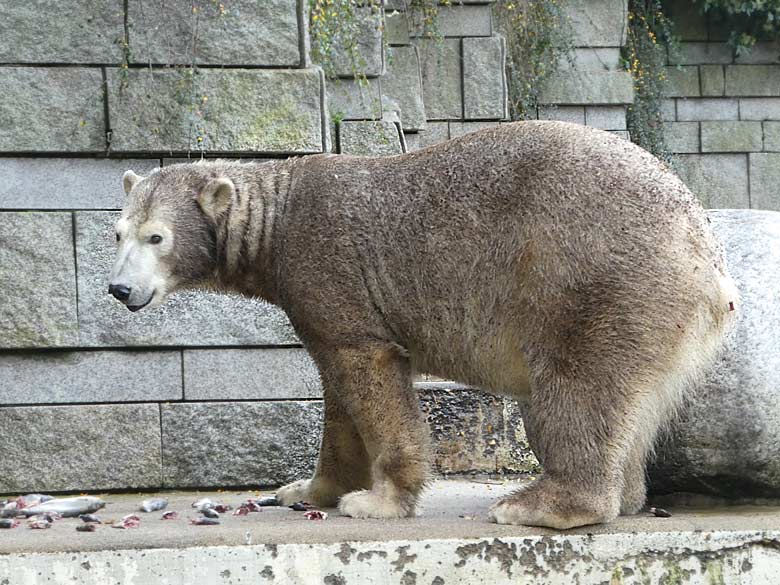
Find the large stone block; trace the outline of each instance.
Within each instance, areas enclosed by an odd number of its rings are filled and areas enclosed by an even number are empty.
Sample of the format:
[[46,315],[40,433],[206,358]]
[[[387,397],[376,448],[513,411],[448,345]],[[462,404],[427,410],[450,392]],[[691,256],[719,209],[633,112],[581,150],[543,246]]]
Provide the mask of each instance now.
[[406,45],[410,44],[410,35],[408,17],[405,12],[393,10],[385,13],[385,33],[388,46]]
[[701,140],[702,152],[754,152],[762,150],[762,123],[757,121],[703,121],[701,125]]
[[601,106],[589,107],[585,107],[585,123],[589,126],[606,130],[626,130],[626,108],[623,106]]
[[0,459],[0,493],[21,493],[39,491],[73,491],[152,488],[161,486],[161,442],[159,408],[157,404],[7,407],[0,408],[0,442],[3,446],[3,455]]
[[419,132],[419,146],[422,148],[443,142],[449,139],[449,126],[447,122],[429,122],[424,131]]
[[740,291],[741,299],[737,301],[738,319],[733,335],[729,338],[719,359],[701,384],[697,386],[692,401],[672,428],[668,440],[660,444],[658,460],[650,472],[655,491],[694,491],[736,498],[765,497],[777,498],[780,493],[780,339],[780,304],[776,301],[780,295],[780,213],[745,210],[716,210],[708,213],[715,234],[724,244],[730,272]]
[[[450,6],[440,5],[433,29],[436,35],[443,37],[489,37],[492,33],[492,22],[491,7],[487,4],[479,5],[457,4],[453,2]],[[429,34],[422,22],[422,10],[409,17],[410,33],[414,36],[421,36]]]
[[165,404],[161,405],[163,458],[163,479],[165,487],[178,487],[275,486],[311,476],[315,466],[320,443],[322,411],[321,402],[290,402],[196,403]]
[[739,99],[739,111],[740,119],[745,120],[780,120],[780,97],[774,98],[745,98]]
[[[334,79],[327,82],[328,108],[331,121],[340,121],[345,119],[374,120],[382,119],[382,112],[381,90],[379,81],[375,79],[366,79],[364,83],[355,79]],[[381,82],[384,84],[384,77]]]
[[780,153],[750,153],[749,158],[750,182],[750,208],[780,211]]
[[318,370],[306,351],[300,348],[279,349],[209,349],[184,351],[184,376],[185,400],[268,400],[321,398],[322,394]]
[[733,49],[728,43],[698,42],[682,42],[679,46],[678,51],[669,51],[669,63],[673,65],[727,64],[733,63]]
[[351,33],[346,39],[338,28],[330,41],[332,48],[331,58],[333,70],[327,73],[341,77],[356,77],[362,74],[369,77],[376,77],[382,75],[385,67],[384,58],[383,35],[384,23],[382,10],[377,6],[356,7],[353,26],[349,27]]
[[76,212],[76,250],[78,269],[79,303],[79,327],[80,343],[87,347],[118,346],[148,346],[277,345],[296,344],[298,341],[288,320],[280,309],[259,301],[236,296],[201,292],[184,292],[175,294],[161,307],[131,313],[107,293],[108,277],[115,257],[114,225],[120,214],[113,212]]
[[423,130],[426,126],[426,113],[423,92],[421,70],[421,65],[417,48],[413,46],[401,46],[388,48],[388,61],[387,72],[382,78],[382,91],[384,97],[393,101],[399,106],[402,125],[404,130]]
[[674,24],[674,32],[683,41],[707,41],[709,37],[707,27],[707,20],[703,13],[700,5],[688,2],[679,2],[672,0],[665,0],[663,3],[663,10],[666,16],[669,17]]
[[558,63],[558,70],[605,70],[614,71],[622,68],[621,62],[620,47],[576,47],[573,52],[573,59],[571,60],[566,56],[562,57]]
[[759,42],[752,46],[750,51],[735,58],[735,63],[740,64],[780,64],[780,42],[773,41],[771,42]]
[[78,344],[76,275],[73,253],[72,216],[67,213],[2,212],[0,216],[0,348],[50,347],[66,347]]
[[776,121],[768,121],[763,123],[763,132],[764,136],[763,145],[763,150],[771,152],[780,152],[780,122]]
[[48,0],[31,0],[3,3],[0,21],[0,63],[66,63],[70,64],[89,63],[120,63],[122,59],[124,34],[124,11],[122,2],[115,0],[70,0],[64,3],[59,3]]
[[382,120],[380,121],[344,121],[339,126],[339,136],[340,154],[346,154],[368,156],[383,156],[403,153],[403,148],[398,126],[390,121]]
[[698,153],[700,150],[700,130],[698,122],[664,122],[664,142],[671,153]]
[[206,69],[123,70],[112,68],[108,70],[108,95],[112,132],[111,151],[144,151],[163,152],[198,150],[244,152],[289,153],[322,152],[324,147],[322,99],[323,79],[317,69],[284,70]]
[[153,0],[128,0],[128,19],[131,62],[142,64],[152,63],[185,65],[198,64],[211,64],[228,66],[253,65],[300,67],[303,63],[297,5],[303,0],[235,0],[223,3],[199,0],[195,2],[177,1],[161,2]]
[[738,119],[738,100],[734,99],[700,98],[694,98],[690,99],[681,99],[677,100],[677,121],[732,120]]
[[675,159],[675,167],[680,177],[687,185],[702,201],[706,208],[747,208],[751,205],[748,191],[747,154],[680,154]]
[[633,84],[629,73],[624,71],[563,71],[556,74],[547,80],[541,90],[539,100],[540,104],[584,104],[588,105],[607,104],[628,104],[633,102]]
[[484,38],[464,38],[462,42],[463,60],[463,89],[464,117],[471,120],[490,119],[503,119],[507,117],[507,89],[505,75],[505,48],[504,39],[499,36]]
[[733,96],[780,96],[780,65],[731,65],[726,67],[725,78],[725,87],[726,95]]
[[541,106],[538,110],[538,120],[551,120],[568,122],[572,123],[585,124],[585,106]]
[[627,10],[627,0],[571,0],[564,5],[571,19],[573,31],[572,41],[575,46],[584,47],[617,47],[625,44],[627,26],[624,20]]
[[466,122],[449,122],[449,137],[452,139],[477,131],[487,128],[494,127],[499,125],[499,121],[470,121]]
[[0,151],[11,152],[92,152],[105,151],[106,145],[103,99],[103,83],[100,69],[94,68],[16,67],[0,66],[0,120]]
[[663,86],[663,95],[666,97],[696,97],[701,96],[699,76],[699,69],[695,66],[687,66],[683,67],[665,67],[665,80]]
[[724,95],[725,89],[725,79],[724,68],[720,65],[703,65],[700,67],[701,89],[702,96],[708,96],[719,97]]
[[43,353],[18,353],[0,354],[0,385],[4,390],[2,398],[4,404],[25,404],[115,402],[177,400],[182,398],[182,368],[180,351],[124,351],[120,352],[102,351],[56,351]]
[[124,171],[130,168],[144,175],[160,165],[159,159],[137,159],[133,160],[58,158],[0,158],[0,209],[121,209],[126,198],[120,182]]
[[433,39],[423,39],[418,41],[419,53],[422,66],[422,75],[425,109],[429,120],[461,119],[463,115],[462,86],[461,40],[457,39],[445,39],[440,41]]

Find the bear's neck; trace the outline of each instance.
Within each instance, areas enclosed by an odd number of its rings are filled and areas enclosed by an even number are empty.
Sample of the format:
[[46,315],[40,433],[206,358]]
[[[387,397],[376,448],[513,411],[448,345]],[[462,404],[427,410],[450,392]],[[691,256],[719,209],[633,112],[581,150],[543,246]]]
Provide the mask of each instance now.
[[289,192],[292,161],[273,161],[265,163],[248,163],[226,166],[224,174],[233,181],[236,188],[236,196],[226,215],[217,227],[217,269],[215,277],[217,288],[251,297],[259,297],[274,304],[279,304],[277,253],[279,233],[282,229],[282,215]]

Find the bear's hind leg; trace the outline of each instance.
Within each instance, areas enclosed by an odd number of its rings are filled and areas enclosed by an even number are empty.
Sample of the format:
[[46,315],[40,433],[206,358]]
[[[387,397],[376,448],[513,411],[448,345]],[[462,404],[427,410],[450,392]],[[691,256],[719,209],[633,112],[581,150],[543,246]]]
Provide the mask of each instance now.
[[644,447],[644,442],[637,441],[629,455],[624,465],[623,472],[623,487],[621,497],[620,515],[632,515],[638,513],[645,504],[647,495],[646,478],[646,472],[647,448]]

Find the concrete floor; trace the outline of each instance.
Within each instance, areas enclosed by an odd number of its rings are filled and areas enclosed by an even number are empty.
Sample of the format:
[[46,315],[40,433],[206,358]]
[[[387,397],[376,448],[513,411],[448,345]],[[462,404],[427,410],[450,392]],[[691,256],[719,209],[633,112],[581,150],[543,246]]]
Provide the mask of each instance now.
[[[558,565],[548,566],[553,554],[543,548],[553,543],[572,554],[566,557],[572,564],[561,583],[574,583],[572,569],[579,561],[582,575],[608,573],[617,561],[627,572],[626,579],[609,582],[630,583],[631,563],[639,563],[636,569],[655,566],[639,560],[646,551],[653,551],[660,571],[669,571],[667,560],[657,558],[659,549],[673,556],[676,563],[700,565],[679,569],[694,577],[701,574],[704,583],[713,576],[700,554],[716,557],[720,549],[730,562],[723,567],[737,566],[735,576],[750,565],[753,576],[761,564],[754,547],[769,555],[764,560],[780,572],[780,507],[669,508],[672,518],[659,518],[646,514],[620,518],[613,523],[561,532],[531,527],[499,526],[486,521],[487,508],[497,498],[522,485],[517,481],[489,482],[460,480],[435,482],[424,497],[418,518],[389,521],[350,519],[331,509],[326,521],[314,521],[286,508],[269,508],[244,516],[223,515],[220,526],[191,526],[187,518],[196,515],[190,504],[203,495],[236,506],[249,496],[256,497],[259,492],[170,492],[163,495],[169,499],[168,509],[179,512],[179,520],[163,521],[160,512],[142,513],[140,528],[121,530],[103,524],[93,533],[76,532],[79,519],[60,519],[49,530],[30,530],[24,523],[18,528],[0,531],[0,581],[8,584],[37,582],[23,577],[21,568],[29,565],[32,577],[39,577],[56,565],[58,573],[90,584],[90,574],[81,575],[84,566],[95,567],[106,561],[105,572],[91,572],[93,578],[118,579],[106,554],[120,550],[125,560],[139,554],[139,567],[157,557],[156,566],[171,565],[163,556],[175,553],[177,558],[217,554],[214,563],[228,562],[222,556],[235,557],[241,549],[255,551],[243,566],[296,576],[276,582],[322,582],[329,574],[340,578],[330,583],[413,583],[411,579],[385,579],[382,563],[390,563],[389,574],[394,574],[393,563],[405,562],[415,546],[437,551],[438,565],[446,558],[450,569],[416,567],[415,575],[425,571],[444,580],[429,579],[423,583],[470,583],[463,573],[471,562],[498,566],[511,582],[512,572],[498,553],[490,553],[486,547],[508,547],[510,560],[532,565],[536,571],[551,583]],[[108,504],[98,515],[108,523],[137,510],[139,502],[150,494],[109,494],[102,496]],[[366,564],[364,573],[344,573],[350,559],[385,551],[379,565]],[[319,558],[316,575],[309,579],[298,565],[303,550],[308,558]],[[611,552],[627,545],[624,556],[599,558],[593,551],[606,546]],[[149,576],[127,583],[156,583],[153,568],[148,568]],[[276,557],[279,550],[288,550],[288,562]],[[474,546],[475,558],[462,556]],[[758,583],[762,580],[745,580],[741,575],[739,583]],[[533,558],[519,554],[527,546]],[[730,558],[736,553],[749,555],[743,559]],[[171,583],[188,583],[184,577]],[[340,572],[332,572],[331,561]],[[145,558],[151,548],[156,554]],[[140,568],[134,574],[146,575]]]

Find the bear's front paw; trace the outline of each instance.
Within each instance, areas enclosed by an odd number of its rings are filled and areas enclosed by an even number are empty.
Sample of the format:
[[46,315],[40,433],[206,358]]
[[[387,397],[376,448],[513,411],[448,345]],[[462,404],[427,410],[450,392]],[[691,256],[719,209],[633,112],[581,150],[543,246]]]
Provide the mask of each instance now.
[[299,480],[280,488],[277,492],[276,497],[280,504],[288,506],[296,502],[303,501],[324,507],[335,507],[340,496],[346,492],[333,482],[327,481],[317,477],[308,480]]
[[310,497],[309,487],[312,481],[313,480],[299,480],[280,488],[276,494],[276,498],[281,505],[288,506],[296,502],[303,501],[309,501]]
[[388,495],[369,490],[360,490],[345,495],[341,498],[338,508],[341,513],[354,518],[370,518],[387,519],[408,517],[414,515],[414,503],[413,498],[396,495]]

